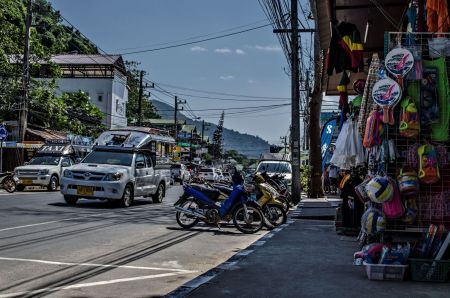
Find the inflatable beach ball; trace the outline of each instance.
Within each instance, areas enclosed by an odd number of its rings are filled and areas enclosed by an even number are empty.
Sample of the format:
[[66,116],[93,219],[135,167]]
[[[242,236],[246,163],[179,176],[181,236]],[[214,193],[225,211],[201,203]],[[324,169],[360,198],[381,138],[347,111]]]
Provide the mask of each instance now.
[[366,190],[367,194],[372,201],[376,203],[383,203],[391,200],[393,196],[393,187],[387,176],[386,177],[377,176],[370,180],[366,186]]
[[383,215],[379,212],[375,210],[369,210],[365,216],[363,216],[362,221],[363,228],[367,234],[375,234],[380,233],[385,231],[386,227],[386,221]]

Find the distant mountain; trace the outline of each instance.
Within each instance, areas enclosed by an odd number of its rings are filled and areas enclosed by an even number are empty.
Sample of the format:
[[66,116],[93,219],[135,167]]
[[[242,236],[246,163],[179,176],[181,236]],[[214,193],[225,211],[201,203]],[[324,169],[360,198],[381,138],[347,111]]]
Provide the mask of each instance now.
[[[258,158],[262,153],[269,152],[269,143],[259,137],[239,132],[225,127],[223,128],[224,150],[235,150],[242,154],[246,155],[249,158]],[[157,100],[152,100],[152,102],[158,111],[158,114],[164,119],[174,119],[174,108],[167,104]],[[195,121],[185,116],[180,113],[178,116],[180,120],[186,120],[187,124],[192,124],[196,126],[199,133],[201,133],[202,123],[201,121]],[[213,123],[205,122],[210,124],[205,129],[205,136],[208,136],[212,141],[213,134],[217,127],[217,125]],[[225,125],[227,120],[225,113]]]

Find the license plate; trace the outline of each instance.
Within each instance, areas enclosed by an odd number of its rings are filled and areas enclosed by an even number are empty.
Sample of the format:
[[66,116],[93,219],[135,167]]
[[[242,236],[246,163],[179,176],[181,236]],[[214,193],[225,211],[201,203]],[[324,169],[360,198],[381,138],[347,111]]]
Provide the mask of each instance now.
[[21,184],[26,185],[32,185],[33,183],[34,182],[30,179],[23,179],[22,181],[21,179]]
[[77,195],[86,196],[93,196],[93,191],[94,193],[93,187],[87,186],[77,186]]

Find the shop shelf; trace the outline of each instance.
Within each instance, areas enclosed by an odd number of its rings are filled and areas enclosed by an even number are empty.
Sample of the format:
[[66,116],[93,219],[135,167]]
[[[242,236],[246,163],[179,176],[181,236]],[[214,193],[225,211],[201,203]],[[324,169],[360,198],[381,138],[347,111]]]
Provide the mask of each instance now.
[[369,280],[386,280],[401,281],[403,280],[405,271],[408,265],[398,265],[376,264],[371,264],[364,262],[366,273]]
[[415,281],[443,282],[449,281],[450,265],[450,260],[446,260],[414,259],[409,259],[411,268],[411,279]]

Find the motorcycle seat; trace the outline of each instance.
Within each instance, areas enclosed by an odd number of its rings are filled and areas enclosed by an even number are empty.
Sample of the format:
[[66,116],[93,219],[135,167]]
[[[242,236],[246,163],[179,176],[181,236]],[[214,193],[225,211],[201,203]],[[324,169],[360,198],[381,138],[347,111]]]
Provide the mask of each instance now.
[[226,194],[226,195],[230,195],[232,192],[232,188],[228,187],[224,185],[222,185],[214,184],[213,186],[220,191]]
[[196,190],[201,192],[213,200],[217,200],[218,199],[220,195],[220,191],[216,189],[203,186],[203,185],[194,184],[190,186]]

